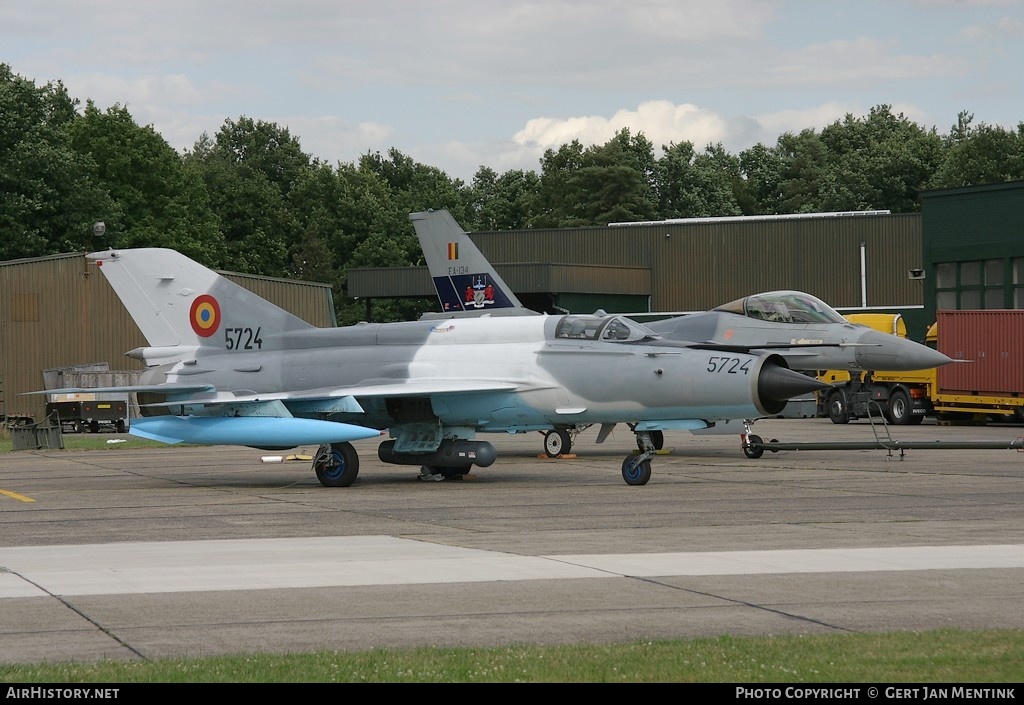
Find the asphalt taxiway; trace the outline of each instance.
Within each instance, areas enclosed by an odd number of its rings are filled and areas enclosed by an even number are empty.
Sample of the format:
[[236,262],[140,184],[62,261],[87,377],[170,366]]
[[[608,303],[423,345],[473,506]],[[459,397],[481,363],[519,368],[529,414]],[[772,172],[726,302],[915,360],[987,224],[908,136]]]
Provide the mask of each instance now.
[[[374,441],[360,441],[361,475],[351,488],[322,488],[305,459],[264,464],[263,455],[309,455],[312,447],[279,453],[226,446],[75,451],[22,451],[0,455],[0,663],[129,659],[386,647],[593,643],[721,635],[800,634],[963,628],[1024,628],[1024,454],[1013,449],[871,450],[810,450],[767,452],[756,460],[743,455],[737,435],[666,434],[666,450],[655,457],[648,485],[627,486],[620,475],[621,460],[636,447],[631,433],[621,428],[606,444],[596,445],[594,429],[579,435],[571,458],[541,459],[541,434],[491,435],[499,460],[462,481],[420,482],[416,467],[387,465],[377,460]],[[824,419],[758,420],[754,432],[782,442],[871,440],[875,432],[864,421],[837,427]],[[1021,437],[1024,427],[926,425],[888,428],[892,438],[908,441],[1009,441]]]

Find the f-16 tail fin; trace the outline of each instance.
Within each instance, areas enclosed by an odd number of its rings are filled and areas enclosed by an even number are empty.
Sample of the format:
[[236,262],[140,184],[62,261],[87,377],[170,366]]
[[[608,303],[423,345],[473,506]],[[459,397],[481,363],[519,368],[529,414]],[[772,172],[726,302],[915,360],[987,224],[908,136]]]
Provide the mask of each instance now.
[[174,250],[157,248],[138,248],[91,253],[87,256],[97,266],[127,309],[151,347],[138,351],[136,355],[153,364],[183,348],[249,349],[265,336],[315,328],[308,323]]
[[539,315],[536,311],[524,307],[511,290],[447,210],[430,211],[409,214],[418,238],[442,309],[442,316],[455,314],[474,315],[488,314],[499,315]]

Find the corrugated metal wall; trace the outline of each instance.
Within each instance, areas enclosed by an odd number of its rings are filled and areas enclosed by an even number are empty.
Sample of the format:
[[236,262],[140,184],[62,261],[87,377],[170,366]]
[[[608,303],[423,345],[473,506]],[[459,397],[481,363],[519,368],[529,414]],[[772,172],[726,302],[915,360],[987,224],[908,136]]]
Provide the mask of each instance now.
[[[922,282],[909,280],[908,269],[923,267],[921,218],[919,214],[826,216],[791,219],[767,219],[645,224],[582,228],[479,232],[470,237],[515,292],[530,292],[650,295],[652,311],[685,311],[704,310],[757,291],[795,289],[809,292],[838,308],[922,306]],[[368,298],[435,295],[425,268],[350,269],[348,276],[350,295]]]
[[[609,294],[649,295],[651,284],[651,272],[648,268],[596,265],[520,262],[495,265],[495,269],[510,288],[521,296],[527,293],[582,293],[597,292]],[[353,296],[377,298],[392,297],[419,297],[436,299],[436,292],[426,267],[406,267],[402,268],[356,268],[348,272],[348,292]]]
[[[146,345],[145,339],[103,276],[78,253],[35,259],[0,262],[0,378],[4,381],[2,413],[29,411],[37,420],[43,417],[45,396],[18,396],[24,392],[43,389],[43,369],[107,362],[111,370],[139,370],[141,364],[123,355],[131,349]],[[226,277],[315,325],[322,326],[334,325],[331,287],[325,284],[291,281],[224,272]]]
[[[836,307],[885,306],[920,306],[923,298],[920,282],[908,280],[908,269],[922,267],[922,235],[920,214],[828,216],[815,218],[688,223],[665,223],[571,229],[484,232],[472,234],[472,239],[491,263],[545,262],[648,268],[651,273],[651,308],[656,311],[703,310],[754,292],[778,289],[806,290]],[[592,291],[601,292],[603,280],[600,275],[589,282]],[[864,255],[863,277],[861,264],[862,242]]]
[[231,272],[220,272],[227,278],[267,300],[318,327],[333,327],[337,325],[331,288],[330,284],[275,278]]

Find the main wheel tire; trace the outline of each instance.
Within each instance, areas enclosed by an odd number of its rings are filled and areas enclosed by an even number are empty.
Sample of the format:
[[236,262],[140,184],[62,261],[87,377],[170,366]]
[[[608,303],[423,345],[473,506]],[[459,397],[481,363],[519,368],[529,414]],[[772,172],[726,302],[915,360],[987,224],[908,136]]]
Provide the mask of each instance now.
[[622,476],[626,484],[633,486],[646,485],[650,478],[652,470],[650,460],[646,459],[637,463],[635,457],[631,456],[625,459],[622,464]]
[[850,421],[845,395],[841,390],[837,390],[830,393],[827,399],[827,407],[829,417],[833,424],[846,424]]
[[546,455],[551,458],[555,458],[560,455],[570,453],[572,444],[569,432],[563,429],[557,429],[548,431],[544,434],[544,447]]
[[317,478],[324,487],[350,487],[354,482],[359,472],[359,462],[358,453],[349,442],[332,444],[330,451],[322,462],[314,467]]
[[746,443],[743,444],[742,449],[747,458],[756,459],[762,457],[765,451],[761,444],[763,443],[763,439],[758,435],[754,434],[747,435]]
[[896,425],[908,425],[912,423],[914,417],[911,411],[911,403],[908,395],[903,389],[897,389],[890,396],[887,409],[890,422]]

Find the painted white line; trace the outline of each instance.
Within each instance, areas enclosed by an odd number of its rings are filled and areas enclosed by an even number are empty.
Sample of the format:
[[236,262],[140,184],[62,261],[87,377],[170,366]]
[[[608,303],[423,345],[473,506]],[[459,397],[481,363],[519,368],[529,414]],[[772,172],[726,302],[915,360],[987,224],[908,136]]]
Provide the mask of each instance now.
[[58,595],[100,595],[399,584],[424,584],[552,579],[802,573],[1013,568],[1024,568],[1024,545],[944,546],[635,554],[519,556],[506,553],[441,545],[387,536],[344,536],[278,539],[96,544],[0,548],[0,598]]
[[857,572],[954,569],[1024,568],[1024,545],[990,545],[985,546],[940,546],[709,552],[632,554],[578,555],[550,556],[565,562],[598,569],[619,575],[641,577],[664,576],[738,575],[786,573]]

